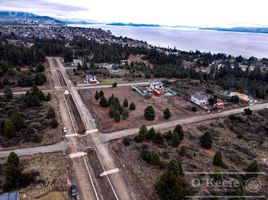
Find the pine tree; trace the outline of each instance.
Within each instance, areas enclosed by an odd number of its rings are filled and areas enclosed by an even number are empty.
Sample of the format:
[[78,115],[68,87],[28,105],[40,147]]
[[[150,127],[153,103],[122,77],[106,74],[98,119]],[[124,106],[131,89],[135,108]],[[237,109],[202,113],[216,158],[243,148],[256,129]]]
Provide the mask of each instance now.
[[13,99],[13,93],[10,87],[6,86],[4,90],[4,95],[6,99]]
[[11,138],[15,136],[16,132],[14,124],[10,121],[6,121],[4,125],[4,133],[7,137],[11,139]]
[[99,97],[103,97],[104,96],[104,92],[101,90],[99,93]]
[[99,103],[101,107],[106,108],[108,107],[108,102],[106,98],[104,97],[106,96],[101,96],[100,101]]
[[200,139],[201,145],[202,147],[208,149],[212,148],[212,137],[210,133],[207,132],[203,134]]
[[222,164],[222,155],[220,151],[217,151],[214,156],[213,160],[213,164],[217,166],[221,166]]
[[120,123],[121,117],[120,112],[119,111],[115,111],[114,116],[114,121],[118,123],[119,121]]
[[134,109],[135,111],[136,107],[134,103],[131,103],[129,109],[133,111]]
[[151,106],[150,106],[146,108],[144,112],[144,115],[145,119],[149,120],[150,121],[154,120],[155,118],[155,111],[153,107]]
[[163,114],[165,119],[169,119],[171,117],[171,113],[169,109],[168,108],[164,110]]
[[179,136],[177,132],[173,132],[171,142],[172,142],[172,146],[174,147],[178,147],[180,142]]
[[126,109],[128,106],[128,100],[126,98],[123,103],[123,105]]
[[8,157],[7,159],[7,163],[10,165],[13,165],[17,167],[19,166],[20,162],[19,158],[16,153],[12,152],[11,152]]
[[94,95],[95,99],[95,100],[99,100],[99,94],[97,90],[95,93],[95,97]]

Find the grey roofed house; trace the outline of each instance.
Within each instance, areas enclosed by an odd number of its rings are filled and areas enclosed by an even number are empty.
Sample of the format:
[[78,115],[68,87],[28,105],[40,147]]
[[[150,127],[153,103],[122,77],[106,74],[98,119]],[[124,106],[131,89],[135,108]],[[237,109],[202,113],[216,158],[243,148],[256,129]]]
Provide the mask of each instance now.
[[200,105],[204,106],[208,104],[208,99],[210,99],[206,96],[194,94],[194,95],[191,96],[191,101],[199,105]]
[[19,192],[16,191],[16,192],[7,193],[1,194],[0,195],[0,200],[19,200]]

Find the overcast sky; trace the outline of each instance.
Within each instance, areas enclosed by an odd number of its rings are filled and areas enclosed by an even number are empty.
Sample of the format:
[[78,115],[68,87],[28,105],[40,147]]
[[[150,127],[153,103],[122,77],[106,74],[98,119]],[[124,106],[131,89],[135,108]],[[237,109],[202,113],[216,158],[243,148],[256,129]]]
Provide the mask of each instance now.
[[25,11],[37,14],[67,19],[82,19],[93,20],[99,22],[149,23],[151,24],[172,25],[201,26],[205,26],[209,27],[214,26],[264,26],[268,27],[268,13],[267,8],[268,4],[268,0],[53,0],[0,0],[0,10],[17,11]]

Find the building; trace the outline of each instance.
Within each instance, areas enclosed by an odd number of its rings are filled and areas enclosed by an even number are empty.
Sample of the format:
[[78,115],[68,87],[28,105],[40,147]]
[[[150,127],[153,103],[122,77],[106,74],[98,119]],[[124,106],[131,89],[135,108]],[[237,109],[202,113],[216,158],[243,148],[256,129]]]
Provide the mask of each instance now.
[[236,96],[238,96],[240,100],[245,102],[249,102],[250,100],[249,96],[245,94],[237,92],[231,92],[229,96],[231,97]]
[[19,196],[19,192],[13,192],[9,193],[5,193],[0,195],[0,200],[19,200],[20,199]]
[[86,75],[86,81],[85,79],[86,84],[97,84],[98,83],[97,78],[96,76],[90,75]]
[[205,106],[209,104],[208,98],[209,99],[207,96],[199,95],[193,94],[195,95],[191,95],[191,97],[190,101],[196,104],[201,106]]
[[154,81],[150,83],[150,89],[152,90],[156,90],[160,91],[164,89],[163,83],[160,81]]
[[73,61],[71,65],[74,67],[76,67],[80,64],[81,67],[83,64],[82,60],[78,59],[73,59]]
[[216,108],[219,110],[223,110],[225,106],[224,102],[222,100],[218,99],[216,104]]

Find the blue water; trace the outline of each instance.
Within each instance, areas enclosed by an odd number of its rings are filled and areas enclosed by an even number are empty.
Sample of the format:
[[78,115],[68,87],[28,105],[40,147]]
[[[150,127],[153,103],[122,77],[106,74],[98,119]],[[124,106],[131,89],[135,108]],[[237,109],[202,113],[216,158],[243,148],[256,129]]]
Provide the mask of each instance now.
[[254,33],[249,33],[227,32],[209,30],[187,29],[181,29],[158,27],[139,27],[119,26],[97,25],[80,25],[84,27],[88,27],[101,28],[105,30],[110,30],[114,35],[119,36],[124,36],[135,39],[146,41],[150,44],[157,46],[176,48],[182,50],[188,51],[192,50],[193,51],[198,50],[204,52],[220,53],[224,53],[229,54],[235,56],[241,55],[247,57],[254,56],[260,58],[264,57],[268,58],[268,34]]

